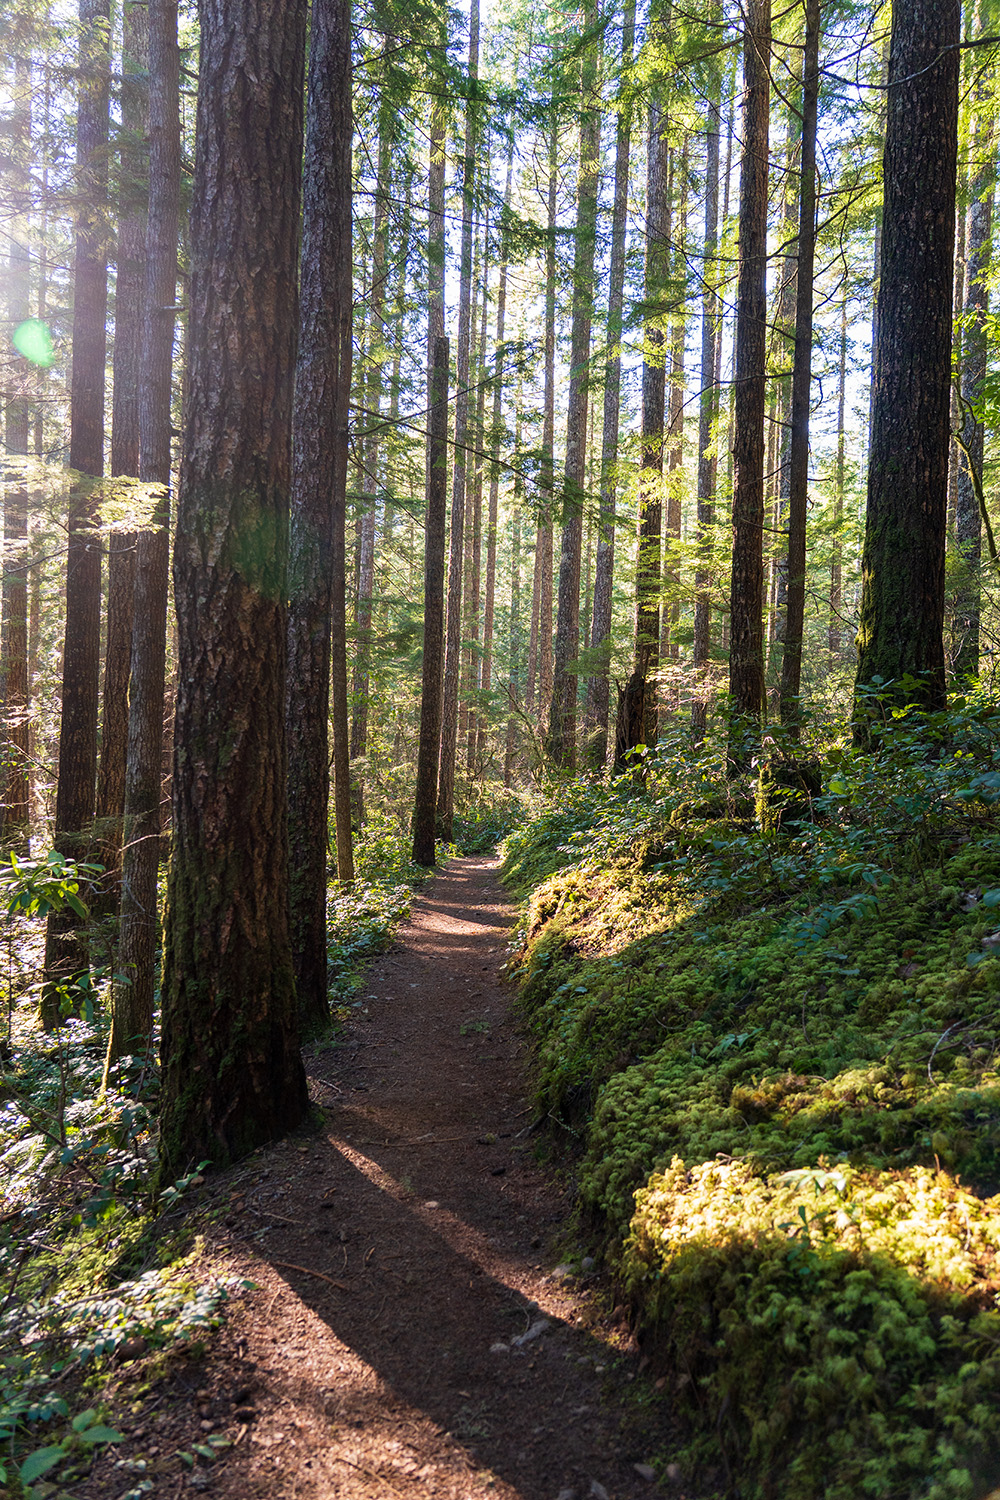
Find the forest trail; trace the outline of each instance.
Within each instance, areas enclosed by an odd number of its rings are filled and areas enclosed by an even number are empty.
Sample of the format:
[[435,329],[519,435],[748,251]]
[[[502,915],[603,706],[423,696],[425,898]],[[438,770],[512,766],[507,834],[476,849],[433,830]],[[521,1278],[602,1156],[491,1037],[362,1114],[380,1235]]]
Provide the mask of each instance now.
[[[159,1496],[205,1488],[221,1500],[377,1500],[492,1496],[508,1500],[636,1500],[661,1494],[647,1466],[664,1436],[627,1330],[599,1294],[597,1278],[568,1278],[554,1264],[572,1205],[568,1188],[536,1164],[525,1046],[509,1013],[514,990],[500,978],[513,911],[498,882],[495,858],[456,859],[420,893],[394,947],[368,970],[364,1002],[337,1045],[307,1056],[314,1097],[326,1114],[318,1135],[285,1141],[209,1182],[208,1242],[219,1269],[250,1278],[259,1289],[238,1299],[204,1359],[148,1392],[127,1443],[96,1466],[86,1495],[118,1495],[99,1483],[116,1457],[145,1456]],[[236,1441],[213,1466],[187,1470],[175,1453],[217,1434]]]

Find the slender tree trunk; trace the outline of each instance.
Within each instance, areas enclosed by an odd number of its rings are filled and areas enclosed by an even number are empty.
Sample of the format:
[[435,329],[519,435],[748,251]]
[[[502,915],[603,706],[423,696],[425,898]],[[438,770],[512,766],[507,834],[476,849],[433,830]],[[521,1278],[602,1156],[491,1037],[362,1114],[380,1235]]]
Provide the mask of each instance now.
[[979,675],[981,589],[978,575],[981,564],[982,522],[979,499],[983,486],[984,426],[977,413],[987,372],[987,320],[989,299],[988,280],[992,231],[992,201],[995,184],[994,131],[983,117],[988,108],[981,84],[977,90],[976,107],[979,111],[970,152],[979,159],[972,162],[972,200],[968,215],[966,296],[961,367],[961,451],[956,486],[956,539],[961,551],[963,571],[955,605],[955,632],[958,642],[953,671],[957,677]]
[[480,612],[482,585],[482,523],[485,390],[485,349],[488,309],[488,224],[484,224],[482,279],[482,309],[476,353],[472,360],[476,386],[475,412],[473,426],[473,477],[471,515],[472,524],[467,533],[469,548],[467,583],[467,598],[468,686],[466,736],[466,770],[470,777],[474,774],[479,718],[478,689],[481,681]]
[[123,817],[122,887],[117,971],[127,982],[115,981],[112,991],[112,1021],[106,1068],[118,1057],[147,1049],[152,1041],[158,924],[157,893],[160,853],[166,628],[169,564],[169,489],[171,474],[171,405],[180,186],[179,60],[176,0],[151,0],[148,9],[148,63],[149,195],[139,379],[139,472],[142,479],[162,485],[163,494],[151,527],[137,536],[130,674],[128,741]]
[[178,681],[173,788],[173,843],[164,951],[161,1179],[169,1181],[203,1157],[224,1163],[301,1122],[309,1105],[298,1041],[294,977],[288,923],[285,712],[287,547],[297,312],[297,264],[306,16],[305,1],[202,0],[197,136],[192,205],[187,392],[174,567],[178,628]]
[[763,431],[767,327],[766,284],[769,106],[770,0],[750,0],[744,50],[743,150],[741,172],[737,318],[735,344],[733,538],[730,620],[730,692],[734,717],[729,756],[734,765],[744,769],[750,756],[744,737],[758,729],[764,713],[763,602],[764,436]]
[[[666,516],[663,563],[664,604],[661,615],[660,661],[679,661],[679,647],[674,635],[680,616],[680,593],[681,581],[676,559],[682,536],[681,484],[684,447],[685,365],[687,326],[687,310],[685,301],[681,300],[676,311],[671,331],[671,370],[669,400],[667,404],[669,451],[667,459]],[[688,197],[688,145],[685,141],[681,159],[676,262],[676,279],[681,287],[685,283],[687,271],[686,256]],[[672,710],[677,709],[679,689],[676,679],[669,686],[667,702]]]
[[[960,15],[959,0],[897,0],[893,10],[884,173],[882,262],[874,355],[873,408],[859,634],[858,688],[879,676],[897,699],[912,701],[916,691],[929,709],[945,706],[943,631],[948,464]],[[868,740],[868,724],[859,714],[858,738]],[[907,673],[922,685],[918,689],[901,681]]]
[[706,732],[710,686],[708,674],[711,651],[711,564],[717,460],[719,407],[716,350],[720,320],[715,266],[719,221],[719,199],[720,107],[714,99],[709,104],[706,156],[704,241],[705,267],[703,279],[697,489],[697,535],[698,561],[696,571],[693,652],[696,685],[692,708],[692,735],[699,742]]
[[[396,127],[395,113],[385,95],[385,84],[379,107],[379,145],[376,174],[372,246],[372,280],[367,304],[368,356],[364,384],[363,442],[364,486],[367,498],[361,517],[356,615],[356,652],[352,688],[354,710],[351,726],[350,761],[361,762],[367,753],[370,704],[377,515],[380,487],[380,417],[384,362],[378,352],[385,343],[384,312],[386,297],[389,178]],[[356,764],[354,779],[354,817],[359,828],[364,822],[364,771]],[[392,48],[393,37],[385,36],[384,54]]]
[[828,635],[828,645],[831,669],[841,653],[842,628],[841,614],[843,594],[842,581],[842,545],[840,533],[843,519],[846,467],[845,460],[845,424],[847,357],[847,298],[845,294],[841,309],[841,317],[838,374],[838,415],[833,530],[830,570],[830,605]]
[[[594,583],[594,596],[590,643],[592,650],[602,649],[610,658],[614,559],[621,374],[621,347],[631,134],[631,113],[620,96],[617,115],[615,170],[609,275],[607,340],[608,354],[605,368],[601,467],[600,513]],[[587,763],[595,769],[602,769],[607,760],[610,701],[609,660],[588,679],[585,721],[591,737],[586,754]],[[634,44],[635,0],[627,0],[623,22],[622,45],[622,72],[630,68]]]
[[[587,41],[581,68],[581,105],[577,219],[574,258],[567,437],[562,506],[562,532],[549,737],[549,752],[555,763],[572,772],[576,767],[576,740],[579,674],[571,669],[579,656],[580,589],[586,474],[590,344],[594,297],[594,269],[600,141],[600,115],[597,85],[598,61],[596,43]],[[583,27],[586,32],[596,24],[596,4],[587,0],[583,8]]]
[[466,496],[467,454],[469,431],[469,390],[474,192],[476,157],[478,108],[475,96],[478,80],[479,38],[479,0],[471,0],[468,76],[470,94],[467,102],[463,172],[463,211],[459,301],[458,343],[456,364],[455,439],[442,720],[441,753],[438,789],[438,822],[440,835],[446,843],[452,839],[461,662],[462,581]]
[[413,824],[413,860],[429,868],[435,864],[436,797],[441,736],[444,623],[444,576],[447,511],[447,458],[449,347],[447,338],[439,337],[436,344],[432,384],[428,392],[430,461],[425,530],[424,575],[424,619],[421,711]]
[[810,408],[812,377],[813,299],[816,205],[816,137],[819,88],[820,0],[806,0],[802,100],[802,122],[794,362],[792,379],[788,525],[788,597],[780,698],[781,722],[796,729],[800,715],[799,703],[804,621]]
[[[69,467],[84,478],[74,482],[70,492],[62,701],[55,820],[55,847],[69,859],[84,859],[88,852],[95,801],[101,588],[101,549],[92,490],[87,481],[103,476],[107,285],[107,243],[104,217],[108,179],[109,97],[108,0],[80,0],[81,44],[76,138],[80,201],[76,223]],[[58,990],[88,968],[88,951],[78,918],[62,911],[48,916],[41,1021],[48,1030],[58,1025],[61,1001]]]
[[[518,703],[520,682],[521,612],[521,518],[522,485],[519,468],[515,473],[511,541],[511,583],[509,639],[509,669],[508,692],[510,707],[507,723],[504,764],[504,787],[512,786],[517,755],[519,722],[515,710]],[[521,430],[521,392],[518,388],[514,453],[519,453]]]
[[[16,467],[18,458],[27,460],[32,407],[25,392],[29,377],[27,361],[19,361],[12,372],[14,392],[6,404],[5,440],[7,457],[14,461],[6,489],[4,509],[2,611],[3,628],[0,667],[4,720],[5,764],[2,801],[2,834],[4,846],[23,853],[28,849],[30,834],[30,693],[28,635],[28,487],[25,469]],[[30,317],[30,252],[31,68],[28,58],[17,58],[14,77],[16,96],[11,121],[11,172],[16,173],[14,200],[16,217],[11,227],[7,297],[9,324],[12,331]]]
[[636,572],[636,589],[633,672],[620,699],[616,743],[616,765],[623,766],[626,753],[640,745],[656,745],[658,718],[655,676],[659,663],[662,532],[662,484],[665,407],[665,341],[662,329],[662,308],[670,266],[670,205],[668,192],[669,148],[665,133],[666,122],[658,102],[649,106],[647,162],[645,299],[648,310],[642,373],[642,437]]
[[538,673],[540,601],[542,562],[542,527],[536,527],[532,577],[531,609],[525,695],[525,709],[527,716],[531,716],[535,706],[536,681]]
[[[329,715],[332,614],[339,611],[341,649],[346,621],[344,590],[346,488],[352,349],[351,139],[352,131],[349,0],[314,0],[310,35],[300,292],[300,326],[295,388],[289,577],[288,672],[285,721],[288,759],[288,805],[291,938],[300,1023],[304,1031],[316,1032],[328,1019],[326,929],[329,795]],[[349,776],[343,774],[350,747],[341,743],[333,761],[341,769],[340,803],[335,802],[338,877],[353,879]],[[333,708],[346,740],[346,654],[339,663],[345,695]]]
[[555,474],[555,371],[556,263],[557,169],[558,127],[554,108],[549,137],[547,224],[545,276],[544,376],[540,522],[539,532],[538,681],[537,721],[541,731],[549,720],[553,685],[553,528]]
[[[148,127],[148,22],[146,6],[125,2],[123,20],[122,135],[114,311],[113,386],[111,445],[111,475],[139,475],[139,407],[146,231],[145,179],[145,139]],[[102,700],[101,739],[96,798],[97,838],[105,871],[101,904],[116,910],[120,899],[120,876],[129,714],[128,701],[137,533],[115,529],[109,538],[107,629]]]

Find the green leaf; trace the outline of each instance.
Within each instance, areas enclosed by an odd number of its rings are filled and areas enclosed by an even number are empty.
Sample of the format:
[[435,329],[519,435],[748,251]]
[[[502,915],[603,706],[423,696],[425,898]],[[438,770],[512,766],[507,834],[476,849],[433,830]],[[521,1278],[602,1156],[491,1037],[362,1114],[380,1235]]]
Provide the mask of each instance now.
[[994,908],[1000,905],[1000,888],[995,888],[984,892],[982,899],[982,903],[985,907]]
[[74,1417],[71,1424],[74,1432],[80,1433],[84,1429],[90,1427],[96,1418],[97,1414],[96,1409],[88,1409]]
[[19,1476],[23,1484],[30,1483],[47,1473],[66,1457],[65,1449],[61,1446],[47,1446],[32,1452],[22,1463],[19,1470]]
[[123,1434],[113,1428],[102,1425],[97,1425],[79,1433],[83,1441],[89,1444],[106,1443],[115,1443],[123,1441]]

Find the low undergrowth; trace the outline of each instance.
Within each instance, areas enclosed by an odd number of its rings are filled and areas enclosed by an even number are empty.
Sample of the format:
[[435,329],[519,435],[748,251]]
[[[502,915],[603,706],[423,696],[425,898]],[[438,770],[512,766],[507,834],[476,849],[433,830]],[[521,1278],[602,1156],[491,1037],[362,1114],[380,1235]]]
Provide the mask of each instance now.
[[693,749],[680,733],[634,777],[561,789],[555,805],[507,842],[505,874],[526,899],[521,960],[522,1005],[538,1044],[540,1104],[580,1140],[579,1185],[643,1324],[676,1373],[675,1408],[688,1419],[690,1471],[723,1458],[732,1496],[808,1500],[865,1494],[896,1500],[980,1497],[1000,1480],[1000,1165],[1000,713],[973,700],[931,719],[903,713],[883,724],[878,756],[861,755],[832,725],[805,752],[770,741],[744,781],[727,779],[721,744]]

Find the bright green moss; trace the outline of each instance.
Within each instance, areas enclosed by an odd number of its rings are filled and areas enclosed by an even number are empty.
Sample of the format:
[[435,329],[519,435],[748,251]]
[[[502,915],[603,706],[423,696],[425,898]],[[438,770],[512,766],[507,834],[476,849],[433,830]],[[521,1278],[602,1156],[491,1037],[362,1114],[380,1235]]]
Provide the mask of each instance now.
[[[1000,717],[994,711],[948,724],[939,755],[913,736],[879,761],[837,748],[813,824],[754,828],[743,797],[711,771],[691,798],[692,751],[652,765],[645,791],[588,787],[507,848],[512,881],[527,893],[521,1005],[538,1047],[538,1091],[547,1111],[567,1119],[582,1142],[581,1198],[604,1224],[609,1253],[629,1282],[638,1318],[679,1374],[675,1402],[690,1423],[690,1463],[717,1463],[721,1442],[733,1484],[747,1500],[845,1500],[866,1494],[892,1500],[979,1500],[1000,1481],[1000,1344],[998,1223],[1000,1178],[1000,956],[1000,842],[991,798],[1000,780]],[[851,1190],[797,1186],[785,1173],[836,1172]]]

